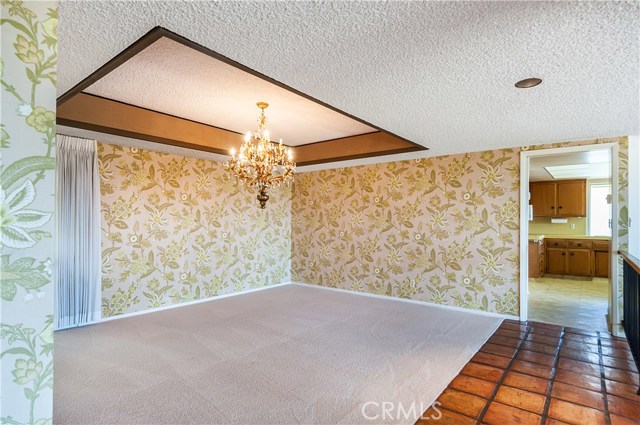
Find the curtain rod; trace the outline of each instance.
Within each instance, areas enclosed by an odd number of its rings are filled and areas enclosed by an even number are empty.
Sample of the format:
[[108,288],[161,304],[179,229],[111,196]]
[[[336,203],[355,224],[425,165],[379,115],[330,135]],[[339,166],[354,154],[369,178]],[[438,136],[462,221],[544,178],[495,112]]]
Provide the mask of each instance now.
[[[70,137],[75,137],[79,138],[86,139],[86,137],[84,137],[68,134],[57,132],[56,131],[56,135],[58,135]],[[92,139],[88,139],[86,140],[90,140]]]

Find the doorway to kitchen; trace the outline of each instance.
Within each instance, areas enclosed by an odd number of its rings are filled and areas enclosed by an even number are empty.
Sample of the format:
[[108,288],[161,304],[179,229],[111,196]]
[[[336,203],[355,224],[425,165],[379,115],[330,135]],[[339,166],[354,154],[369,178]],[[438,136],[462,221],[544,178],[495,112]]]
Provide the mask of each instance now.
[[534,151],[523,151],[521,158],[521,259],[521,320],[530,320],[605,332],[609,331],[611,323],[617,323],[617,305],[613,302],[617,297],[615,269],[612,265],[612,254],[617,246],[617,199],[613,194],[617,193],[617,144],[601,144]]

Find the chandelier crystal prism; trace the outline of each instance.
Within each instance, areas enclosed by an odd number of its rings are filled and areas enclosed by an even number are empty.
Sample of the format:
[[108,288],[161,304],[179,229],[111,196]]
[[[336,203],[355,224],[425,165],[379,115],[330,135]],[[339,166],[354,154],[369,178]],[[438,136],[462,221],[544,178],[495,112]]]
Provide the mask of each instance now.
[[265,102],[258,102],[257,106],[261,109],[261,114],[258,120],[258,130],[252,134],[247,132],[237,155],[234,148],[230,150],[231,157],[224,165],[225,169],[229,172],[239,181],[249,188],[254,189],[258,191],[257,199],[261,208],[264,209],[269,198],[268,191],[272,188],[278,187],[282,184],[290,184],[293,179],[296,165],[293,161],[292,150],[282,145],[282,139],[277,143],[271,141],[269,132],[266,127],[267,119],[265,115],[265,110],[269,105]]

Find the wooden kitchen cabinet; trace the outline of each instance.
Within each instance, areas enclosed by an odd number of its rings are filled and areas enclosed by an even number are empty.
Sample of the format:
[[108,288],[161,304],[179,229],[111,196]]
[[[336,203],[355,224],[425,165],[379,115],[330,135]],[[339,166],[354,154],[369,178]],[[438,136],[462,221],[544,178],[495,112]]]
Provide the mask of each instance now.
[[568,249],[567,252],[567,274],[581,276],[591,276],[591,249],[577,248],[575,249]]
[[530,185],[530,203],[533,207],[533,213],[534,217],[540,217],[555,216],[556,196],[557,186],[555,182],[532,182]]
[[546,272],[553,274],[566,274],[567,269],[566,250],[567,249],[563,248],[547,247],[546,252]]
[[546,272],[552,274],[583,276],[591,276],[608,277],[609,259],[609,241],[583,240],[545,239],[546,255]]
[[610,257],[609,252],[597,251],[594,254],[594,276],[608,278],[609,276],[609,259]]
[[609,277],[610,261],[609,245],[609,241],[594,241],[593,246],[594,253],[593,258],[593,272],[594,276],[607,278]]
[[557,192],[558,216],[563,217],[586,217],[586,180],[566,180],[566,181],[557,181]]
[[528,276],[531,278],[540,278],[544,276],[545,266],[545,256],[544,243],[542,239],[536,240],[530,240],[528,248],[529,268]]
[[586,180],[582,179],[580,180],[566,180],[534,182],[530,182],[530,203],[533,207],[533,213],[534,217],[582,217],[586,216]]

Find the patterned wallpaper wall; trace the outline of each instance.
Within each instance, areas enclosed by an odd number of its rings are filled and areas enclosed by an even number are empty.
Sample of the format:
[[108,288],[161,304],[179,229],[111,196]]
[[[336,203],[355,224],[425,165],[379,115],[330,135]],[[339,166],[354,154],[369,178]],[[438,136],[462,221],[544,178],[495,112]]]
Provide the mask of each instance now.
[[[292,277],[294,281],[366,292],[513,315],[517,315],[519,308],[519,148],[491,151],[304,173],[297,176],[294,186],[292,233]],[[626,157],[626,137],[578,142],[572,144],[619,142],[621,166],[621,215],[625,214],[626,173],[623,162]],[[557,144],[530,147],[536,149],[570,145],[570,143]],[[620,231],[626,235],[626,226]]]
[[262,211],[256,204],[255,195],[229,179],[220,162],[211,161],[99,143],[99,159],[101,179],[102,227],[102,310],[105,317],[194,300],[289,281],[291,250],[291,188],[282,188],[272,193],[266,209]]
[[46,424],[52,421],[53,351],[53,334],[52,321],[53,307],[52,260],[54,256],[53,231],[54,160],[57,51],[57,1],[28,2],[3,0],[1,4],[1,43],[2,57],[0,61],[1,99],[0,150],[1,167],[0,174],[0,255],[1,307],[0,355],[2,359],[0,374],[0,422],[4,424]]

